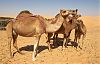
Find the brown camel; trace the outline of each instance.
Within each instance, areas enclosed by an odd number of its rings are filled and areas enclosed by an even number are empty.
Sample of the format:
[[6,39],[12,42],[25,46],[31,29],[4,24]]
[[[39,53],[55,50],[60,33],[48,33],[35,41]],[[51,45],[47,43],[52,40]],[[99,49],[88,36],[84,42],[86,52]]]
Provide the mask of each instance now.
[[[77,20],[77,27],[75,28],[75,37],[74,40],[76,42],[80,43],[80,38],[81,38],[81,36],[82,36],[82,47],[84,42],[84,38],[86,37],[86,32],[87,32],[86,26],[84,24],[82,20]],[[82,35],[83,35],[83,36]]]
[[11,42],[13,38],[13,45],[17,50],[20,54],[22,52],[18,49],[17,44],[17,39],[18,35],[25,37],[35,37],[35,43],[34,47],[33,58],[32,58],[34,61],[37,54],[37,50],[39,45],[39,41],[42,34],[45,33],[51,33],[57,31],[61,26],[64,20],[63,16],[69,14],[66,12],[63,13],[61,9],[59,14],[55,19],[56,22],[53,24],[48,23],[47,19],[46,21],[42,16],[33,16],[33,14],[28,11],[24,11],[20,12],[18,16],[17,16],[15,20],[10,20],[10,21],[7,26],[8,41],[10,53],[10,56],[13,57],[12,55],[11,48]]
[[[62,25],[59,30],[54,33],[54,37],[53,38],[55,45],[56,43],[55,44],[58,34],[64,34],[64,42],[62,48],[63,49],[66,42],[67,45],[69,38],[70,34],[73,28],[74,29],[76,26],[76,21],[74,19],[74,22],[72,18],[76,16],[77,15],[77,11],[79,10],[75,9],[77,10],[68,10],[68,13],[70,13],[66,16],[64,16],[64,20],[65,19]],[[50,42],[50,38],[52,37],[53,33],[48,33],[48,42]],[[54,16],[57,17],[57,16],[58,15]]]

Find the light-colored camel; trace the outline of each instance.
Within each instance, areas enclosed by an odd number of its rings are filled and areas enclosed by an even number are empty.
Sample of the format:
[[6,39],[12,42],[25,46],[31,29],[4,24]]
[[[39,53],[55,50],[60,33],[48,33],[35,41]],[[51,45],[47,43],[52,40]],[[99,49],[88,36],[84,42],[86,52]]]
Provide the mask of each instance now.
[[18,35],[25,37],[35,37],[35,43],[34,47],[33,58],[31,59],[35,60],[37,54],[37,50],[39,45],[39,41],[42,34],[45,33],[51,33],[57,31],[61,26],[64,20],[63,15],[67,15],[68,13],[67,12],[63,13],[61,9],[59,14],[55,19],[56,23],[52,24],[48,23],[48,21],[44,18],[41,16],[33,16],[33,14],[28,11],[24,11],[20,12],[18,16],[17,16],[15,20],[10,20],[10,21],[7,26],[6,28],[7,28],[8,39],[8,43],[10,52],[10,56],[13,57],[12,55],[11,48],[11,42],[13,38],[13,45],[17,50],[20,54],[22,52],[18,49],[17,44],[17,39]]
[[[69,15],[64,17],[65,20],[64,21],[62,25],[59,30],[55,32],[53,38],[55,44],[56,44],[55,41],[56,42],[58,34],[63,34],[64,36],[64,40],[62,48],[63,49],[66,42],[67,45],[69,38],[70,34],[73,28],[74,29],[76,26],[76,21],[74,19],[74,22],[72,18],[76,16],[77,14],[78,9],[75,10],[68,10]],[[48,36],[48,40],[50,43],[50,38],[51,38],[53,34],[51,33],[49,33]],[[71,13],[72,16],[70,16]]]

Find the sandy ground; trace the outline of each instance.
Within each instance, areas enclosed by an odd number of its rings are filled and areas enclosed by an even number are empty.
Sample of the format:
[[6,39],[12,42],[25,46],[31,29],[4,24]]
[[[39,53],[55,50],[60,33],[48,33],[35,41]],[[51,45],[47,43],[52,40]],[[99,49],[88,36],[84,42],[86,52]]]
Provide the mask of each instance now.
[[[8,58],[9,56],[8,50],[7,39],[6,31],[0,31],[0,64],[100,64],[100,16],[86,16],[81,18],[84,22],[85,26],[86,24],[87,30],[87,34],[84,44],[81,51],[78,47],[77,51],[74,47],[70,46],[62,51],[61,50],[62,47],[60,46],[57,47],[52,50],[52,52],[49,52],[47,48],[47,44],[45,43],[46,41],[45,35],[42,35],[39,47],[39,56],[36,57],[36,61],[32,61],[33,45],[35,44],[34,42],[34,38],[28,38],[19,36],[18,39],[18,46],[22,51],[24,54],[25,55],[18,54],[20,53],[15,53],[14,58],[10,59]],[[71,35],[71,39],[73,40],[74,34],[74,30]],[[15,52],[16,52],[16,50],[12,45],[12,51]]]

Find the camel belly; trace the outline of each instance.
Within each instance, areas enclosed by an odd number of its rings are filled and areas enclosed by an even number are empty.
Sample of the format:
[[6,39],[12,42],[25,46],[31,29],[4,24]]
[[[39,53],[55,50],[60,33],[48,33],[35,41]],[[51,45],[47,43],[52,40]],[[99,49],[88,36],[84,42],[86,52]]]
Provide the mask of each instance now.
[[[21,36],[25,36],[25,37],[31,37],[39,34],[45,33],[43,32],[43,28],[41,28],[41,26],[39,26],[38,24],[28,23],[28,24],[27,23],[18,22],[14,23],[13,28],[16,33],[17,34]],[[41,29],[40,28],[41,28]]]
[[19,34],[17,35],[28,37],[33,37],[31,36],[35,35],[36,29],[34,27],[30,26],[26,27],[28,26],[19,26],[12,28],[14,29],[14,33]]
[[39,29],[34,27],[28,26],[30,27],[17,28],[19,27],[15,28],[14,27],[14,32],[19,35],[22,36],[27,37],[31,37],[42,34],[44,33],[42,29]]

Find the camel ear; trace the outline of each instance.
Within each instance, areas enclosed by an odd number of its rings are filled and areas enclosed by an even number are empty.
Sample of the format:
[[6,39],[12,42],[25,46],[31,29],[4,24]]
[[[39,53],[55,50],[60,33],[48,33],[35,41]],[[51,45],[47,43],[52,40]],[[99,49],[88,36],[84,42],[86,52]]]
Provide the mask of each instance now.
[[76,12],[78,12],[78,9],[76,9]]
[[60,13],[61,12],[64,10],[60,9]]

